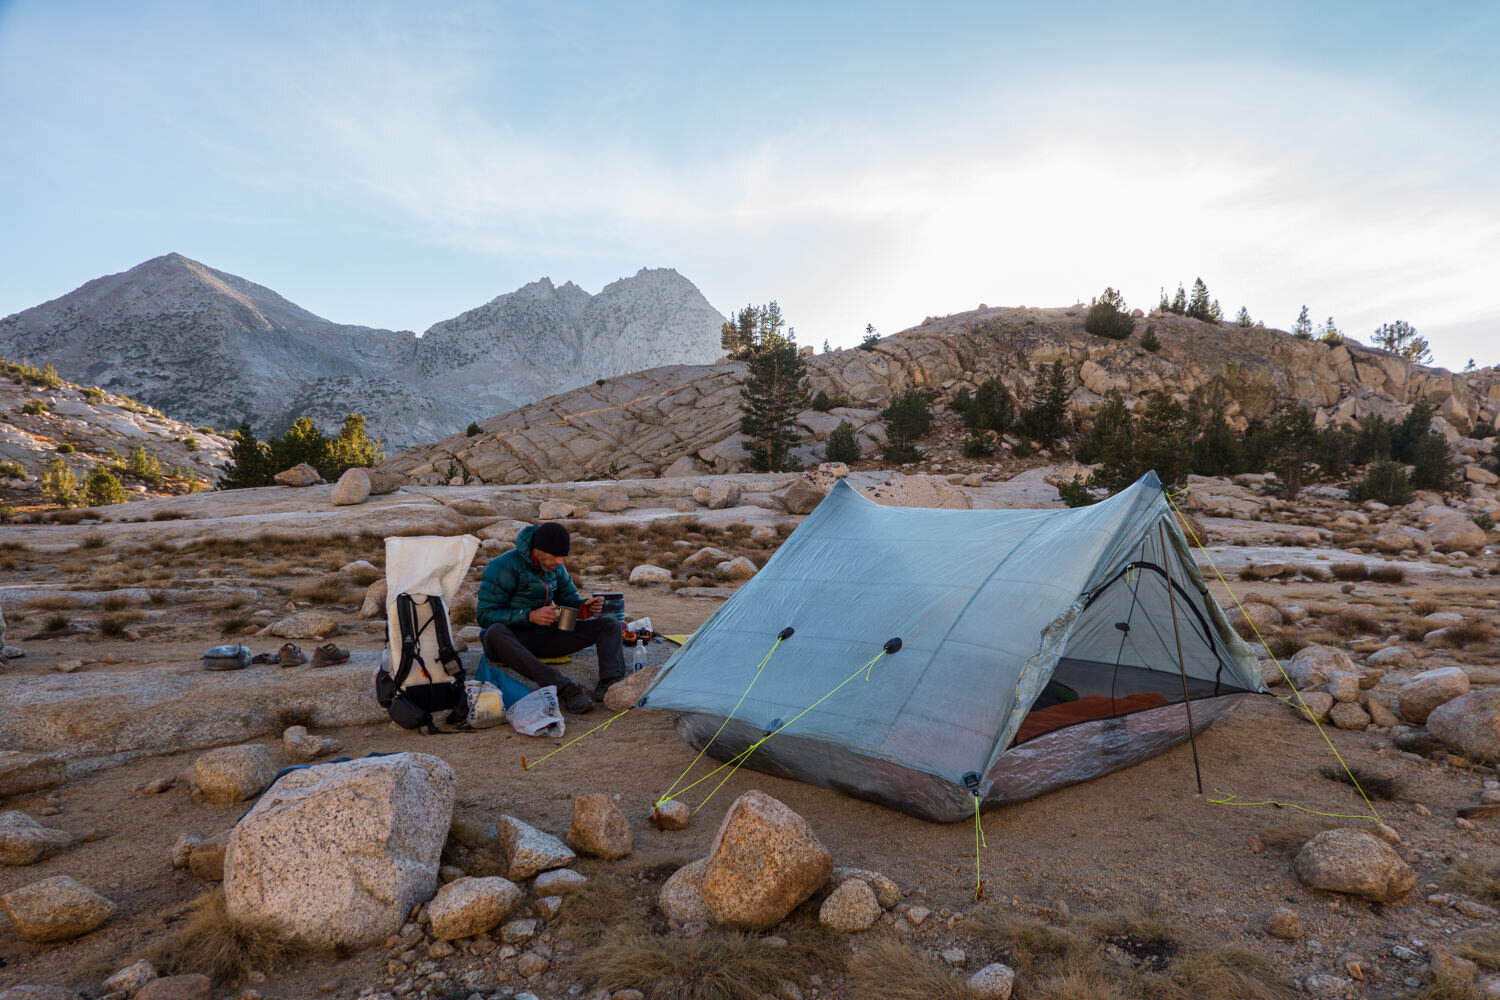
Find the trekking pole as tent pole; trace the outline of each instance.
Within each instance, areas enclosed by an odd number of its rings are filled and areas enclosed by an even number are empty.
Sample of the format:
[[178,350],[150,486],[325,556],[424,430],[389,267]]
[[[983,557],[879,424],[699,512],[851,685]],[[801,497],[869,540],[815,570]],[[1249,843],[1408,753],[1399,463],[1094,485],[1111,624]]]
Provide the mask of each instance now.
[[1180,635],[1175,604],[1175,594],[1172,584],[1170,567],[1171,555],[1165,536],[1164,523],[1159,521],[1158,525],[1163,549],[1163,559],[1167,580],[1167,591],[1177,649],[1177,658],[1181,679],[1190,740],[1197,784],[1198,794],[1203,794],[1203,789],[1199,759],[1196,742]]

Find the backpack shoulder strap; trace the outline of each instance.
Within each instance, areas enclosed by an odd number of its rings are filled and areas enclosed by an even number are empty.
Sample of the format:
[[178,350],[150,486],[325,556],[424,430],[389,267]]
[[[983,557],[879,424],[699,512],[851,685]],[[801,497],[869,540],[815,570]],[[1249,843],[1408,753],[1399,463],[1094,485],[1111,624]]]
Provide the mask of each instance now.
[[432,595],[427,598],[432,610],[432,622],[438,647],[438,658],[445,671],[461,685],[466,675],[462,663],[454,648],[447,611],[441,596]]
[[401,647],[399,663],[393,677],[394,686],[398,691],[403,686],[409,675],[414,662],[422,665],[423,672],[426,672],[420,653],[419,634],[415,624],[415,610],[413,598],[407,593],[400,593],[396,599],[396,608],[401,639]]

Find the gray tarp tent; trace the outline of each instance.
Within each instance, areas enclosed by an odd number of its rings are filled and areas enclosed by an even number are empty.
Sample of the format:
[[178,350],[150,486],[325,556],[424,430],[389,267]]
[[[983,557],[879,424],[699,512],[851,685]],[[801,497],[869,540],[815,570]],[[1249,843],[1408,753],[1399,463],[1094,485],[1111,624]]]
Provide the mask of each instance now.
[[[719,760],[728,760],[773,731],[743,766],[828,787],[933,820],[954,821],[973,815],[976,794],[984,807],[1021,800],[1139,762],[1187,739],[1189,706],[1195,732],[1208,728],[1244,693],[1263,690],[1255,655],[1233,630],[1207,589],[1154,472],[1106,502],[1071,510],[959,510],[888,507],[869,501],[842,480],[766,564],[677,651],[642,697],[644,707],[673,711],[681,737]],[[901,639],[900,650],[861,670],[892,637]],[[757,667],[783,628],[795,629],[757,673]],[[792,722],[857,671],[860,676]]]

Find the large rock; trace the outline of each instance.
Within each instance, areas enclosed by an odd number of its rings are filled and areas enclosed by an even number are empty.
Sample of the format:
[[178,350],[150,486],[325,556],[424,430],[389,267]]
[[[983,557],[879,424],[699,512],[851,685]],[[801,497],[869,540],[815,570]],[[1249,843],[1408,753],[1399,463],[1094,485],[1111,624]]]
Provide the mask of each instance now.
[[68,833],[43,826],[27,814],[17,811],[0,812],[0,865],[11,866],[24,866],[34,864],[56,854],[73,843],[74,837]]
[[1284,623],[1283,615],[1276,607],[1263,603],[1251,601],[1244,604],[1241,610],[1243,618],[1249,621],[1258,630],[1263,633],[1269,629],[1279,627]]
[[147,983],[131,997],[131,1000],[212,1000],[212,982],[207,975],[194,973],[153,979]]
[[961,489],[933,476],[921,475],[895,476],[886,483],[870,487],[862,491],[869,499],[882,504],[892,506],[954,509],[969,509],[973,506],[967,494]]
[[1398,693],[1398,706],[1402,716],[1409,722],[1420,725],[1425,723],[1432,711],[1441,705],[1465,694],[1470,690],[1470,679],[1461,667],[1451,666],[1424,671],[1414,676]]
[[716,479],[708,487],[708,497],[705,505],[710,509],[717,510],[739,505],[741,498],[741,488],[734,480]]
[[790,514],[799,515],[811,513],[831,489],[834,479],[825,476],[826,482],[819,482],[808,476],[800,476],[784,489],[778,492],[771,494],[771,498]]
[[312,639],[321,640],[336,634],[338,630],[337,620],[331,615],[324,612],[310,611],[292,615],[274,622],[262,631],[285,639]]
[[1446,553],[1462,552],[1473,555],[1482,552],[1487,542],[1486,533],[1468,517],[1461,514],[1456,514],[1437,522],[1428,529],[1427,538],[1438,551]]
[[694,861],[675,872],[663,885],[658,898],[659,907],[664,915],[679,924],[686,924],[713,921],[713,915],[702,898],[702,885],[707,858]]
[[730,807],[712,843],[704,874],[702,896],[718,924],[740,929],[763,930],[778,923],[828,881],[833,867],[831,857],[805,820],[787,806],[763,792],[751,791],[741,796]]
[[1490,764],[1500,764],[1500,688],[1490,688],[1460,696],[1434,709],[1426,720],[1428,730],[1450,748],[1471,759]]
[[1366,662],[1368,666],[1389,669],[1398,669],[1411,666],[1415,663],[1415,656],[1411,651],[1399,645],[1391,645],[1375,651],[1369,655]]
[[752,578],[758,570],[755,565],[748,557],[740,556],[716,565],[716,572],[722,578],[734,581],[743,581]]
[[502,816],[497,826],[498,837],[504,847],[508,861],[507,876],[513,881],[522,882],[542,872],[571,865],[576,859],[575,853],[554,836],[543,832],[513,817]]
[[684,570],[706,569],[719,563],[734,558],[731,554],[721,549],[710,546],[706,546],[699,549],[691,555],[684,559],[681,565]]
[[670,583],[672,579],[672,572],[665,568],[643,563],[633,568],[628,577],[628,581],[631,585],[640,586],[645,586],[653,584]]
[[1349,894],[1384,903],[1397,901],[1416,885],[1416,874],[1390,846],[1371,834],[1358,830],[1340,828],[1323,831],[1307,842],[1295,858],[1293,868],[1300,882],[1312,888]]
[[280,485],[294,487],[307,487],[323,482],[321,475],[310,465],[303,463],[277,473],[274,477],[274,481]]
[[[61,785],[65,779],[65,760],[61,755],[28,753],[8,750],[0,752],[0,798],[43,790]],[[12,701],[8,710],[14,712],[18,706]]]
[[604,700],[605,708],[612,712],[622,712],[636,705],[641,695],[655,678],[660,669],[658,665],[645,667],[628,675],[608,688]]
[[366,468],[365,473],[370,485],[370,496],[385,495],[398,491],[405,479],[402,475],[373,468]]
[[1359,673],[1358,669],[1344,650],[1333,647],[1320,645],[1309,645],[1297,651],[1286,665],[1286,672],[1292,684],[1300,691],[1325,686],[1335,672]]
[[332,489],[330,496],[331,502],[337,506],[356,505],[361,503],[371,495],[371,483],[367,469],[357,467],[346,470]]
[[424,911],[434,937],[444,940],[452,940],[482,934],[497,926],[519,907],[523,894],[521,889],[508,879],[493,876],[481,878],[462,877],[442,886]]
[[0,906],[10,919],[17,933],[25,939],[35,942],[53,942],[69,940],[91,932],[110,919],[117,910],[115,904],[66,875],[57,875],[11,891],[0,897]]
[[872,888],[863,880],[852,878],[843,882],[826,897],[819,910],[819,922],[842,933],[853,933],[868,930],[880,917],[882,909]]
[[193,780],[199,791],[211,802],[225,804],[245,800],[256,796],[269,785],[277,771],[266,748],[259,744],[247,744],[214,749],[198,757],[194,763]]
[[1014,970],[1002,963],[992,963],[979,970],[969,978],[967,985],[976,1000],[1007,1000],[1011,996],[1015,978]]
[[359,618],[365,620],[384,618],[386,614],[388,590],[388,582],[384,577],[370,584],[366,589],[361,607],[358,613]]
[[847,866],[834,866],[828,884],[832,887],[836,887],[851,879],[858,879],[866,883],[874,892],[877,900],[882,908],[888,910],[893,908],[900,902],[901,892],[898,885],[885,875],[874,871]]
[[405,752],[293,771],[278,781],[234,828],[226,855],[224,887],[229,916],[241,924],[267,926],[286,938],[321,947],[363,947],[398,931],[414,904],[429,899],[437,888],[439,860],[451,820],[456,786],[454,772],[444,761],[431,755]]
[[633,836],[628,819],[606,794],[593,793],[576,797],[567,844],[580,854],[612,860],[626,857],[633,852]]

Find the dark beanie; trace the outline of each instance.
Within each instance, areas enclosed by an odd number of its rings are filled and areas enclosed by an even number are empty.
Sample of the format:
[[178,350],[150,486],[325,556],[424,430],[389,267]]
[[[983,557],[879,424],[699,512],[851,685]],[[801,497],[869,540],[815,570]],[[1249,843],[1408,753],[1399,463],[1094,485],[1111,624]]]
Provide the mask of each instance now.
[[570,544],[569,534],[566,528],[555,522],[545,522],[538,527],[532,539],[532,549],[563,558],[569,554]]

